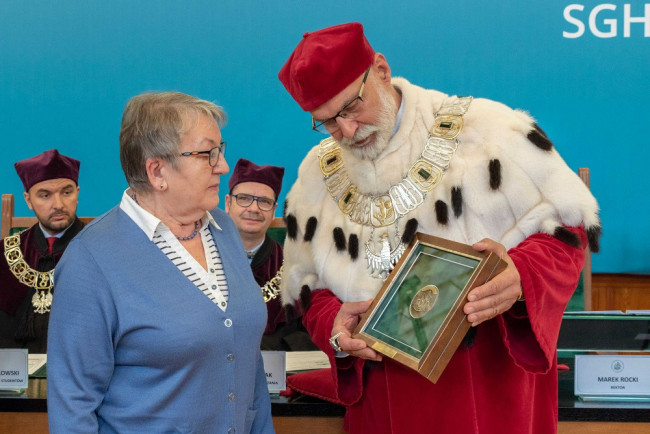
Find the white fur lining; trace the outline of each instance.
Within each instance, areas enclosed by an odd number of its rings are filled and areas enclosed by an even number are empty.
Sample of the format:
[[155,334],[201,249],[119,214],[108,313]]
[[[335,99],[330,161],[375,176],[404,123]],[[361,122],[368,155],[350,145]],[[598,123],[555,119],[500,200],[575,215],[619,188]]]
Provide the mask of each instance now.
[[[510,248],[537,232],[552,234],[560,225],[594,227],[600,226],[596,200],[579,178],[566,164],[555,150],[545,151],[532,144],[526,135],[534,128],[534,120],[527,114],[490,100],[475,99],[464,118],[464,126],[459,138],[460,144],[448,171],[438,186],[428,194],[423,204],[400,220],[399,230],[403,233],[405,223],[412,218],[418,219],[418,231],[470,244],[484,238],[492,238]],[[281,291],[283,303],[299,299],[301,289],[305,284],[311,289],[329,288],[343,301],[359,301],[374,297],[382,284],[381,280],[370,277],[364,253],[364,243],[370,236],[371,228],[354,223],[340,211],[326,189],[318,162],[318,147],[314,147],[301,164],[298,179],[287,196],[288,206],[286,213],[295,217],[298,225],[296,239],[286,238],[284,249],[284,274]],[[405,107],[400,129],[382,155],[372,162],[357,159],[344,149],[344,160],[351,180],[363,192],[376,194],[388,190],[389,186],[399,182],[422,151],[436,111],[446,95],[417,87],[400,78],[395,78],[392,83],[402,91]],[[488,165],[491,160],[499,160],[501,181],[498,190],[491,189]],[[453,187],[462,189],[462,214],[456,218],[451,207],[451,192]],[[435,201],[443,201],[448,207],[448,223],[443,225],[436,220]],[[310,216],[317,218],[317,226],[312,241],[304,241],[305,225]],[[338,251],[334,244],[333,229],[341,228],[346,241],[346,250]],[[351,234],[358,238],[358,257],[353,261],[348,249]]]

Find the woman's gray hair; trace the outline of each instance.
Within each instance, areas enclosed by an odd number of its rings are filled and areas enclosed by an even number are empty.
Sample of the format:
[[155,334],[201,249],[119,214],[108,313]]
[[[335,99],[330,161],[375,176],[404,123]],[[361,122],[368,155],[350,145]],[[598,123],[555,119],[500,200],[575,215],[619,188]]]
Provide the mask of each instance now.
[[181,141],[183,134],[189,130],[198,119],[199,115],[204,114],[214,118],[221,128],[226,122],[226,115],[223,109],[211,102],[199,99],[189,95],[177,92],[148,92],[136,96],[129,100],[125,107],[122,119],[120,135],[120,160],[127,182],[132,189],[139,192],[149,192],[153,190],[146,172],[146,160],[150,158],[159,158],[170,163],[172,167],[176,167],[180,152]]

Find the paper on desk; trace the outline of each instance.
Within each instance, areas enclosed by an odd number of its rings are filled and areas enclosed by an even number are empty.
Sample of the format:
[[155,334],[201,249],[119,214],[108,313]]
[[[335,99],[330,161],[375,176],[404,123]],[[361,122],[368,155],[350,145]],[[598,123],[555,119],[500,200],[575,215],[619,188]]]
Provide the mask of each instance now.
[[325,353],[321,351],[288,351],[286,354],[286,371],[289,372],[312,370],[330,367],[329,359]]
[[45,365],[47,360],[47,354],[28,354],[28,375],[32,375],[39,369]]

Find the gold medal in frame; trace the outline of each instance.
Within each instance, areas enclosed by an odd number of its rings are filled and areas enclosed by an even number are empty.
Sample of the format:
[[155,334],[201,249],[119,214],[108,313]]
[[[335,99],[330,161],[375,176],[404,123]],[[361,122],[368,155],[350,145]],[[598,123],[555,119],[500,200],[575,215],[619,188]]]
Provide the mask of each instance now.
[[355,338],[363,339],[376,351],[417,371],[435,384],[471,325],[463,311],[470,290],[485,283],[507,266],[496,254],[489,252],[478,252],[468,245],[424,234],[418,233],[390,274],[368,310],[362,317],[355,331]]

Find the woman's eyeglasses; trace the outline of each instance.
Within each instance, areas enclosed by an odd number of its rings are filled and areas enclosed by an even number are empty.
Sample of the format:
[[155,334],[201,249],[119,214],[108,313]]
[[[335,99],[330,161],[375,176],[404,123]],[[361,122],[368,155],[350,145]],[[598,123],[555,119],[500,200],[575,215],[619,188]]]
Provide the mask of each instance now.
[[209,166],[214,167],[218,164],[220,156],[225,152],[226,141],[221,141],[219,145],[210,149],[206,151],[198,151],[184,152],[179,155],[182,156],[203,155],[207,154],[209,157]]

